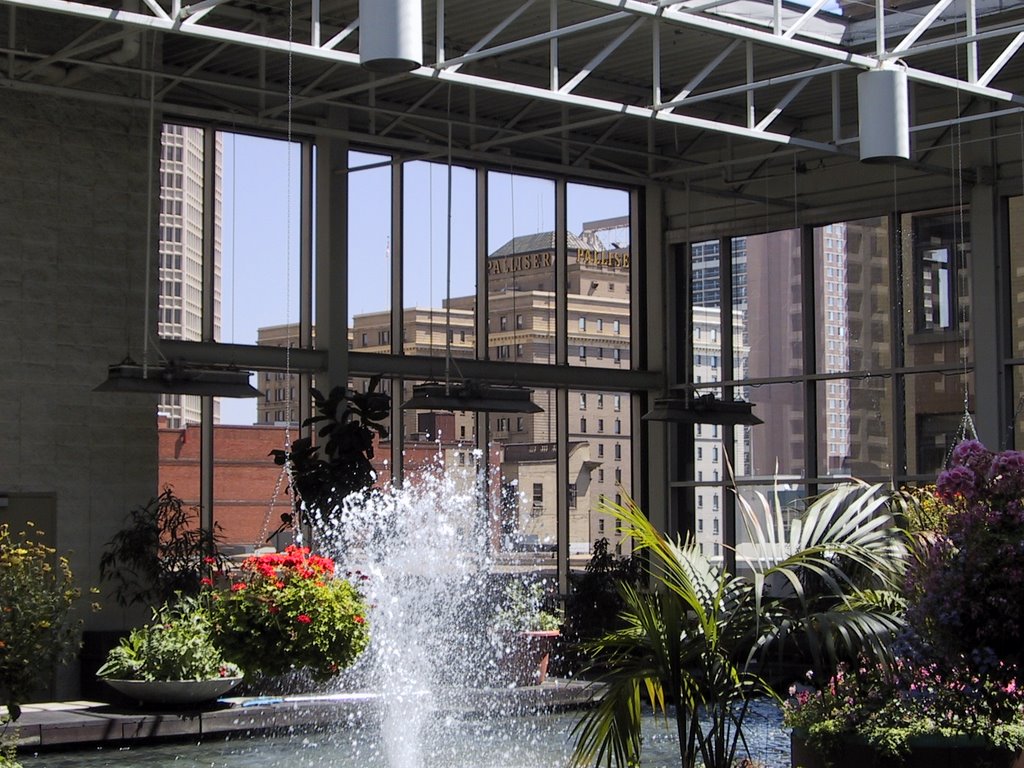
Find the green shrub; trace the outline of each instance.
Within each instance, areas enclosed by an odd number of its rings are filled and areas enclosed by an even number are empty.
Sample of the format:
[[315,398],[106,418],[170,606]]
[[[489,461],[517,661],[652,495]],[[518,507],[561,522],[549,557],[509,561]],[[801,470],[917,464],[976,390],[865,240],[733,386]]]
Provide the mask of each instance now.
[[0,702],[8,707],[8,720],[16,720],[20,714],[19,703],[25,701],[38,688],[48,682],[56,666],[71,659],[80,646],[81,623],[70,618],[71,607],[81,594],[74,586],[72,571],[66,558],[56,556],[56,551],[33,538],[38,532],[31,529],[13,537],[8,526],[4,523],[0,528],[0,604]]

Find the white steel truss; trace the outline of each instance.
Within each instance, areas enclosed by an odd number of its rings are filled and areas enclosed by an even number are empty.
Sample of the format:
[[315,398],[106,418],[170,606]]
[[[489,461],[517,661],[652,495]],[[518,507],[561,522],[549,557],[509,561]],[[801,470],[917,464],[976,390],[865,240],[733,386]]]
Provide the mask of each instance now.
[[[928,88],[948,89],[993,105],[991,115],[1024,107],[1024,93],[999,85],[1000,76],[1024,46],[1024,15],[999,11],[996,0],[937,0],[910,13],[888,11],[879,0],[874,18],[853,22],[822,11],[827,0],[815,0],[798,13],[778,0],[761,3],[762,14],[741,19],[729,15],[734,3],[756,5],[755,0],[527,0],[495,4],[509,10],[497,24],[480,29],[477,39],[463,42],[463,52],[447,57],[446,30],[455,13],[463,24],[473,5],[453,0],[435,0],[435,59],[409,73],[342,89],[319,91],[315,83],[304,83],[294,106],[330,101],[417,77],[605,115],[607,120],[630,119],[829,153],[849,152],[849,137],[837,142],[838,125],[823,139],[798,136],[775,127],[811,82],[841,73],[869,70],[898,59],[912,81]],[[326,24],[319,0],[295,1],[292,11],[308,22],[308,38],[289,40],[265,32],[273,26],[260,23],[260,10],[228,0],[202,0],[184,5],[181,0],[124,0],[114,7],[73,0],[0,0],[10,11],[9,39],[14,39],[15,9],[51,12],[124,28],[153,30],[170,35],[298,57],[336,67],[359,67],[359,58],[354,41],[360,20],[346,18],[336,33],[323,40]],[[664,102],[663,38],[675,32],[721,37],[722,46],[697,65],[698,71]],[[647,64],[628,73],[648,99],[597,88],[581,93],[580,86],[600,75],[622,78],[608,61],[629,43]],[[520,51],[547,58],[547,86],[538,85],[535,78],[518,77],[514,68],[497,76],[466,71],[468,64],[496,60]],[[748,59],[742,80],[701,89],[727,59],[742,52]],[[747,104],[738,116],[704,116],[685,111],[692,106],[744,96]],[[160,94],[165,95],[177,79],[203,79],[206,64],[220,48],[195,61],[186,71],[167,75]],[[569,71],[559,47],[569,42],[592,48],[581,64]],[[28,67],[44,67],[56,60],[84,55],[81,47],[71,46],[60,52],[37,56]],[[559,19],[584,7],[589,17],[560,25]],[[13,65],[0,70],[0,83],[19,79]],[[820,111],[836,122],[841,112],[835,104]],[[764,98],[758,114],[755,96],[768,89],[777,90]],[[3,50],[11,61],[23,54],[13,45]],[[410,115],[430,99],[428,94],[412,105]],[[773,56],[770,69],[756,64],[764,56]],[[966,62],[963,77],[950,61]],[[545,19],[547,29],[537,33],[537,17]],[[274,105],[264,115],[279,114],[282,108]],[[980,45],[985,44],[987,61],[981,61]],[[253,23],[240,26],[238,18],[250,18]],[[340,26],[335,15],[330,28]],[[772,74],[757,78],[762,69]]]

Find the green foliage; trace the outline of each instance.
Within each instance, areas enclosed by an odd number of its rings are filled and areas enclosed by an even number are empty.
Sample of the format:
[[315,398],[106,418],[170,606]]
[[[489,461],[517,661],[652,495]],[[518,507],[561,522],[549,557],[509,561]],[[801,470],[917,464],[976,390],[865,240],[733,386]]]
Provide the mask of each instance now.
[[17,732],[16,727],[9,723],[0,724],[0,768],[22,768],[22,764],[18,761],[16,748],[17,744]]
[[203,597],[180,596],[176,601],[154,610],[152,623],[135,629],[109,652],[107,659],[97,672],[98,677],[115,679],[152,681],[207,680],[241,675],[238,666],[226,660],[214,640],[212,621]]
[[81,594],[74,584],[72,572],[66,557],[56,557],[56,551],[33,538],[33,529],[14,537],[5,523],[0,528],[0,663],[0,702],[8,707],[8,719],[16,720],[20,714],[19,703],[25,701],[34,690],[49,680],[56,666],[71,659],[80,646],[81,622],[71,620],[70,610]]
[[284,552],[249,557],[242,565],[243,577],[226,590],[213,592],[211,596],[217,639],[227,656],[243,666],[248,674],[280,675],[295,670],[305,670],[318,680],[328,679],[352,664],[368,645],[369,627],[366,618],[367,608],[359,592],[349,581],[334,574],[334,563],[330,559],[309,553],[308,549],[291,546]]
[[562,620],[558,613],[544,609],[546,598],[543,583],[536,581],[526,581],[515,579],[507,583],[502,600],[492,622],[494,628],[503,631],[512,631],[516,632],[542,630],[559,630]]
[[620,581],[638,588],[644,582],[644,575],[640,557],[618,557],[610,551],[608,539],[600,538],[594,542],[592,555],[581,575],[574,575],[566,602],[565,618],[561,631],[564,643],[563,652],[564,662],[568,670],[577,672],[586,664],[588,658],[583,646],[605,634],[625,626],[619,616],[625,605],[619,587]]
[[649,554],[648,571],[655,589],[648,592],[623,584],[625,628],[603,636],[591,646],[606,671],[598,678],[608,685],[602,700],[575,725],[574,764],[630,766],[639,763],[641,744],[641,702],[645,695],[656,709],[672,714],[679,736],[681,765],[692,768],[701,760],[707,768],[729,768],[735,761],[749,704],[753,697],[775,695],[759,671],[772,645],[798,635],[819,654],[831,657],[856,651],[884,655],[900,620],[883,607],[892,603],[879,597],[895,591],[902,575],[904,549],[877,487],[845,486],[813,501],[800,519],[787,523],[781,504],[766,502],[762,515],[750,515],[751,536],[756,545],[749,578],[732,575],[703,555],[695,541],[673,542],[656,530],[630,498],[620,505],[605,501],[602,510],[621,520],[637,551]]
[[794,688],[784,708],[784,724],[804,732],[809,744],[822,754],[834,753],[849,736],[859,737],[889,759],[909,753],[912,739],[937,736],[976,740],[988,745],[1018,751],[1024,747],[1024,689],[1018,690],[1016,681],[1007,682],[981,675],[965,666],[953,669],[941,668],[934,664],[922,665],[899,659],[891,666],[873,664],[843,665],[816,690]]
[[373,377],[365,394],[337,386],[326,397],[316,389],[311,390],[317,413],[304,421],[302,426],[316,426],[319,440],[315,445],[311,438],[300,438],[293,441],[288,450],[272,450],[275,464],[288,467],[293,504],[318,512],[323,523],[339,514],[345,499],[355,493],[366,493],[377,479],[371,462],[375,436],[386,439],[388,432],[381,422],[390,416],[390,395],[375,391],[381,377]]
[[223,569],[227,561],[218,551],[219,527],[210,532],[202,529],[199,507],[186,507],[183,501],[174,494],[171,486],[166,486],[159,496],[129,512],[126,524],[107,544],[100,561],[101,579],[115,582],[114,595],[120,605],[162,605],[173,602],[178,594],[193,595],[198,593],[203,579],[213,571]]

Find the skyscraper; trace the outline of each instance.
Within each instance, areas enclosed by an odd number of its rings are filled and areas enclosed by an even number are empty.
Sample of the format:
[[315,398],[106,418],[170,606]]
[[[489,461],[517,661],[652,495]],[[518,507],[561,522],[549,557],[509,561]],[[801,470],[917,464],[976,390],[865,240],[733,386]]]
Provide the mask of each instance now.
[[[203,232],[205,171],[204,129],[164,123],[161,132],[159,245],[159,293],[157,331],[161,338],[202,341]],[[221,317],[221,293],[222,139],[220,133],[214,133],[214,179],[208,181],[214,184],[213,247],[215,283],[214,336],[219,337]],[[159,411],[167,416],[170,427],[200,422],[200,397],[165,394],[160,398]],[[215,409],[214,420],[219,421],[219,414]]]

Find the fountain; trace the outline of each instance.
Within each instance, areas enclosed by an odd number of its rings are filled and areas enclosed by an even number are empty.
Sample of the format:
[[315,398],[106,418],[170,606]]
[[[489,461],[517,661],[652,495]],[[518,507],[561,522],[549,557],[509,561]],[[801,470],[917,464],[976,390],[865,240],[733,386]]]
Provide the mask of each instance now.
[[[502,644],[487,630],[501,589],[495,587],[500,568],[495,557],[496,528],[481,497],[483,483],[473,467],[482,457],[464,466],[443,468],[440,453],[434,465],[419,473],[401,489],[376,491],[366,503],[347,503],[338,525],[315,521],[318,549],[332,554],[361,586],[370,605],[371,647],[354,667],[345,673],[339,685],[345,692],[281,697],[286,706],[340,702],[341,722],[270,736],[243,733],[224,740],[102,749],[65,755],[49,753],[21,758],[26,767],[79,768],[201,765],[246,768],[468,768],[553,768],[569,765],[572,745],[571,730],[578,713],[517,710],[508,706],[516,692],[495,681]],[[678,749],[672,729],[647,725],[643,766],[667,765],[678,761]],[[759,750],[764,766],[784,765],[788,759],[788,741],[769,736]],[[768,712],[765,732],[780,735],[777,718]]]

